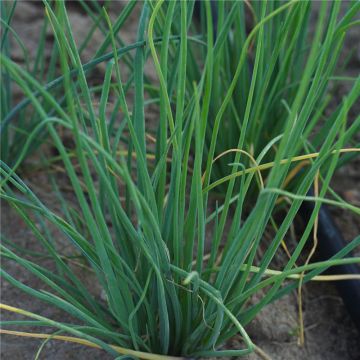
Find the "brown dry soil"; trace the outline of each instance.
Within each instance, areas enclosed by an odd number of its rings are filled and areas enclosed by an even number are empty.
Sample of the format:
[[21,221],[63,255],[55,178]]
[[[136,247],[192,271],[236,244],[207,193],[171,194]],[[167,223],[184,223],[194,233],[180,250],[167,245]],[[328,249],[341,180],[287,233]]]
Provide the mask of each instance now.
[[[360,359],[360,337],[346,311],[334,285],[330,283],[311,283],[303,287],[303,307],[306,342],[302,348],[297,345],[298,314],[296,292],[266,307],[247,329],[254,342],[272,359],[297,360],[353,360]],[[22,1],[18,6],[13,25],[29,49],[31,56],[36,43],[42,21],[43,11],[41,4],[37,2]],[[31,298],[3,281],[1,285],[1,299],[3,303],[22,308],[52,319],[72,321],[71,317],[65,317],[60,311]],[[71,359],[112,359],[103,351],[72,344],[54,341],[48,341],[44,347],[39,358],[56,360]],[[360,206],[360,161],[357,159],[339,171],[333,181],[333,188],[347,200]],[[2,232],[8,237],[16,240],[18,244],[33,250],[40,249],[31,233],[6,204],[1,205]],[[9,336],[3,336],[1,344],[1,357],[5,360],[24,360],[33,359],[43,341]],[[350,213],[337,209],[332,209],[335,220],[342,231],[346,240],[350,240],[360,233],[360,219]],[[81,13],[78,6],[70,6],[70,17],[77,39],[85,36],[84,31],[89,28],[89,19]],[[10,272],[21,281],[35,288],[43,288],[42,284],[15,265],[11,265]],[[46,175],[39,173],[35,173],[27,177],[27,181],[46,194]],[[358,74],[360,62],[359,48],[351,59],[349,75]],[[133,39],[136,33],[136,21],[131,21],[124,36],[127,42]],[[97,42],[101,41],[101,34],[96,33],[91,47],[86,50],[83,60],[88,60],[92,55]],[[225,348],[234,349],[241,346],[240,339],[235,337]],[[113,1],[112,6],[112,15],[116,14],[124,3]],[[353,32],[350,37],[349,46],[353,46],[359,39],[359,33]],[[91,284],[91,276],[84,271],[80,275],[84,282]],[[15,46],[13,56],[21,64],[21,54]],[[347,91],[347,84],[342,84],[336,91],[341,95]],[[1,316],[5,319],[16,318],[10,314],[4,312]],[[242,359],[260,359],[259,355],[253,354]],[[51,203],[51,194],[47,194],[47,201]],[[37,332],[42,329],[32,329]],[[59,235],[59,242],[63,241]]]

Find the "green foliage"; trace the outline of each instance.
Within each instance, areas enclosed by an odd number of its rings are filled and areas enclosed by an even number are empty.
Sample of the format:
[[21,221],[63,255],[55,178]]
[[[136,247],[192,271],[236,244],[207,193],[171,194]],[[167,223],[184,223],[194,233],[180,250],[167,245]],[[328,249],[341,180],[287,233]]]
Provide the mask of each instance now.
[[[24,66],[28,75],[42,84],[45,90],[51,92],[59,104],[63,104],[65,89],[63,85],[63,77],[59,72],[59,49],[57,45],[47,41],[48,32],[51,31],[51,25],[45,12],[34,60],[30,58],[29,51],[23,42],[27,39],[21,39],[12,25],[13,18],[17,4],[16,0],[12,2],[1,2],[1,54],[11,59],[11,39],[22,51]],[[12,90],[17,84],[2,65],[1,70],[1,121],[0,128],[1,150],[1,158],[9,165],[13,165],[20,159],[35,151],[46,139],[47,134],[45,129],[40,126],[35,138],[29,143],[27,149],[23,152],[23,146],[35,127],[41,123],[38,117],[38,113],[31,106],[31,99],[27,96],[21,101],[15,105]],[[110,44],[110,36],[107,31],[106,19],[101,11],[97,14],[88,7],[85,1],[79,0],[78,4],[82,6],[88,15],[93,21],[92,27],[88,30],[88,35],[77,48],[80,56],[92,40],[94,33],[97,29],[103,33],[104,41],[99,47],[91,61],[83,65],[84,72],[89,73],[95,69],[97,65],[113,57],[112,53],[105,54]],[[125,8],[114,24],[117,46],[123,47],[124,43],[119,33],[136,3],[132,0]],[[29,88],[38,99],[48,116],[52,116],[54,111],[42,97],[41,93],[28,84]],[[124,52],[123,60],[126,66],[132,69],[132,59],[129,52],[130,49],[119,49],[120,54]],[[71,74],[76,84],[77,69],[73,69]],[[95,86],[89,86],[92,92],[100,91]],[[50,60],[46,55],[45,49],[50,52]],[[94,2],[95,7],[100,5]]]
[[[1,248],[3,258],[15,261],[46,284],[48,291],[31,288],[16,279],[3,267],[3,278],[31,295],[70,314],[78,320],[78,324],[66,324],[37,317],[34,324],[47,324],[73,335],[92,341],[114,354],[108,343],[147,353],[195,356],[240,356],[253,351],[254,345],[244,329],[263,307],[297,287],[300,281],[287,276],[305,271],[304,283],[330,266],[359,261],[345,256],[360,243],[359,236],[328,262],[297,266],[322,202],[336,204],[359,214],[359,209],[338,199],[327,198],[330,181],[341,156],[341,149],[352,144],[355,132],[359,130],[360,116],[347,125],[347,115],[360,94],[360,79],[354,80],[352,89],[329,117],[322,116],[327,103],[326,90],[337,63],[346,31],[357,24],[353,19],[359,9],[360,3],[352,3],[344,16],[339,16],[340,2],[322,3],[314,34],[309,33],[310,2],[259,2],[254,5],[254,25],[249,35],[245,28],[245,4],[241,2],[218,2],[217,36],[215,41],[210,2],[202,2],[202,35],[197,35],[192,19],[194,2],[146,2],[142,4],[136,43],[119,48],[118,31],[133,9],[132,1],[112,24],[105,10],[100,15],[107,32],[106,40],[92,62],[82,65],[64,3],[44,1],[48,21],[55,35],[55,49],[63,75],[45,85],[30,72],[16,64],[5,53],[1,55],[2,71],[23,90],[27,100],[17,107],[31,104],[36,119],[24,148],[10,166],[2,162],[1,198],[9,203],[33,232],[46,254],[56,266],[56,272],[19,253],[19,249],[7,241]],[[45,131],[56,148],[74,193],[74,201],[68,201],[55,177],[50,175],[54,193],[62,207],[61,213],[50,208],[15,173],[39,131]],[[267,272],[303,201],[315,200],[314,211],[295,249],[279,274],[267,276]],[[84,285],[48,229],[58,229],[73,247],[73,253],[81,256],[105,294],[105,302]],[[293,168],[291,158],[317,150],[317,154],[287,191],[283,186]],[[101,61],[107,63],[98,106],[89,83],[88,71]],[[269,241],[263,236],[271,226],[280,194],[289,198],[287,212]],[[230,152],[231,167],[216,156],[234,147],[250,154],[259,166],[270,160],[264,184],[258,176],[258,169],[242,152]],[[221,345],[238,332],[244,340],[244,348],[237,350],[221,350]],[[321,187],[319,196],[314,199],[305,196],[319,173]],[[215,205],[211,190],[216,184],[220,183],[225,196]],[[154,63],[158,82],[145,75],[145,63]],[[73,137],[74,149],[66,147],[60,133],[65,130]],[[149,124],[150,105],[155,106],[158,121]],[[114,110],[109,111],[110,96],[117,98]],[[130,66],[132,75],[124,82],[124,74]],[[103,55],[109,44],[112,48],[110,55]],[[149,135],[156,140],[155,147],[148,139]],[[35,325],[25,321],[16,324]],[[15,110],[9,106],[5,114]],[[59,83],[56,93],[51,89]]]

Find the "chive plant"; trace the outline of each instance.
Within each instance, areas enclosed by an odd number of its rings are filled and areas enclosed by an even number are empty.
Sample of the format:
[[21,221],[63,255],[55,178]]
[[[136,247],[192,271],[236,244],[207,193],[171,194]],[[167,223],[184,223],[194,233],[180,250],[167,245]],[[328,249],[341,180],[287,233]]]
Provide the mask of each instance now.
[[[304,120],[303,141],[298,145],[302,150],[294,148],[294,152],[313,152],[319,149],[326,139],[329,129],[341,110],[342,104],[336,104],[336,99],[332,99],[330,86],[339,81],[349,81],[354,83],[356,79],[342,76],[339,60],[346,35],[346,26],[357,26],[356,16],[358,9],[356,5],[349,6],[348,10],[342,19],[338,19],[341,2],[329,4],[327,12],[319,6],[319,17],[315,20],[313,3],[306,2],[289,12],[283,11],[264,23],[261,29],[254,31],[263,17],[276,11],[282,4],[276,1],[270,2],[265,6],[259,2],[237,4],[219,1],[214,8],[216,23],[215,33],[219,36],[215,44],[212,78],[212,88],[208,121],[212,124],[206,132],[206,147],[210,153],[223,154],[215,161],[213,172],[214,179],[222,178],[230,173],[229,163],[238,163],[240,159],[247,166],[253,165],[251,157],[257,158],[269,142],[276,141],[261,159],[266,162],[274,159],[279,143],[275,138],[282,135],[285,131],[289,114],[298,117],[303,113]],[[356,123],[345,142],[352,146],[358,146],[351,136],[359,129]],[[357,99],[358,89],[354,86],[354,95],[347,106],[351,107]],[[201,21],[201,33],[207,33],[206,22]],[[331,114],[326,108],[339,105]],[[225,99],[229,88],[232,88],[230,99]],[[214,133],[213,128],[217,129],[217,141],[213,141]],[[235,149],[240,149],[244,152],[234,156]],[[226,188],[219,186],[216,190],[224,192]],[[225,101],[226,106],[217,111]],[[314,95],[307,98],[309,92]],[[193,71],[194,75],[200,71]]]
[[[38,46],[33,57],[30,56],[25,39],[21,38],[12,24],[17,11],[23,11],[17,8],[18,2],[1,2],[1,53],[11,59],[13,44],[22,50],[23,66],[31,76],[44,86],[54,96],[60,104],[64,102],[63,76],[59,73],[58,54],[58,47],[50,42],[48,34],[51,25],[44,11],[44,17],[38,37]],[[2,66],[1,79],[1,121],[0,128],[2,160],[6,161],[8,165],[14,165],[18,160],[35,151],[46,139],[46,129],[40,126],[37,134],[26,150],[26,154],[22,154],[24,144],[32,131],[39,123],[38,115],[31,105],[31,101],[27,96],[17,104],[12,89],[17,85]],[[103,35],[104,39],[91,60],[84,65],[84,71],[89,73],[111,56],[111,54],[105,54],[110,44],[110,40],[104,16],[98,3],[94,1],[91,8],[84,0],[79,0],[78,3],[93,22],[88,30],[88,35],[77,47],[80,57],[93,40],[94,31],[99,30]],[[114,32],[117,46],[123,47],[124,43],[119,33],[135,6],[136,2],[132,1],[125,7],[114,25]],[[37,96],[49,117],[54,113],[52,108],[47,108],[46,101],[43,104],[41,94],[32,89],[35,96]],[[132,72],[132,60],[131,53],[125,51],[124,63]],[[99,93],[98,86],[89,84],[92,93]],[[71,76],[76,77],[77,72],[74,68]],[[108,5],[106,0],[104,6]],[[46,56],[50,52],[49,58]]]
[[[49,326],[63,334],[55,338],[99,346],[115,356],[122,354],[135,358],[154,359],[176,357],[241,356],[252,352],[255,347],[245,328],[265,306],[332,266],[360,261],[345,256],[360,243],[360,237],[355,238],[339,253],[327,261],[300,265],[302,254],[322,203],[329,203],[360,215],[360,209],[328,193],[330,180],[343,154],[359,151],[349,147],[360,122],[359,116],[348,126],[347,117],[360,92],[360,80],[355,79],[351,90],[328,120],[322,118],[325,91],[348,29],[358,23],[354,19],[360,5],[354,2],[343,16],[339,16],[339,2],[322,2],[316,28],[310,40],[305,31],[309,25],[310,3],[298,1],[282,2],[258,2],[253,9],[253,26],[249,34],[244,27],[245,2],[219,3],[217,29],[213,28],[213,15],[209,1],[201,3],[203,30],[199,35],[193,23],[194,2],[160,0],[142,2],[136,43],[119,48],[117,38],[118,24],[128,16],[132,1],[113,24],[104,8],[101,13],[106,25],[111,53],[93,61],[107,62],[98,107],[89,85],[88,64],[82,64],[63,1],[44,3],[49,24],[53,30],[62,76],[63,99],[3,53],[1,59],[3,72],[22,89],[38,120],[25,145],[25,150],[40,129],[45,129],[56,149],[74,194],[73,202],[68,201],[58,180],[50,175],[54,195],[63,206],[60,212],[48,205],[17,174],[17,168],[27,152],[22,150],[15,164],[1,163],[1,196],[28,226],[43,248],[43,256],[53,260],[53,267],[46,266],[21,250],[14,239],[7,239],[1,247],[3,279],[37,299],[70,314],[74,320],[70,323],[56,321],[3,304],[1,308],[28,316],[34,320],[2,321],[9,334],[13,326]],[[271,271],[271,264],[288,232],[303,201],[315,201],[313,213],[288,260],[278,272]],[[59,230],[95,277],[105,296],[101,297],[85,286],[49,229]],[[47,291],[34,288],[15,278],[6,267],[11,260],[45,283]],[[285,196],[290,206],[270,241],[263,239],[278,204]],[[293,172],[292,163],[307,159],[307,167],[292,188],[285,187]],[[232,156],[230,171],[215,167],[218,157],[229,149]],[[241,349],[225,349],[222,344],[237,334],[243,338]],[[128,53],[132,60],[132,76],[125,81],[123,59]],[[318,197],[307,197],[307,192],[317,177],[321,185]],[[158,79],[151,82],[144,71],[147,62],[153,63]],[[212,192],[221,185],[227,195],[214,206]],[[64,129],[73,136],[74,150],[65,146],[61,134]],[[150,105],[156,108],[157,122],[149,124]],[[109,100],[114,96],[119,104],[109,117]],[[247,196],[258,185],[256,196]],[[325,126],[314,134],[314,128]],[[51,162],[45,158],[44,167]]]

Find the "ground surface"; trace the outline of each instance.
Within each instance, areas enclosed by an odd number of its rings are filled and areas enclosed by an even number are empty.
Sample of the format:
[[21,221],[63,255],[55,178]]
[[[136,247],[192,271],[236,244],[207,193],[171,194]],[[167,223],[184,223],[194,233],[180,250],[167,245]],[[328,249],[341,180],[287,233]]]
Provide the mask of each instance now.
[[[292,294],[265,308],[250,326],[248,330],[255,343],[265,351],[272,359],[297,360],[303,359],[316,360],[353,360],[360,359],[360,345],[359,334],[354,327],[333,284],[313,283],[305,286],[303,294],[303,305],[306,342],[304,347],[298,347],[297,342],[296,329],[298,325],[297,316],[297,303],[296,294]],[[32,44],[36,43],[39,32],[43,10],[39,2],[21,2],[16,13],[14,26],[30,50],[36,48]],[[71,359],[112,359],[102,351],[65,343],[50,341],[45,346],[39,358],[56,360]],[[355,204],[360,206],[360,161],[358,160],[339,171],[333,182],[333,186],[341,196]],[[2,302],[29,310],[53,319],[63,319],[63,314],[25,295],[5,282],[2,282]],[[3,360],[24,360],[33,359],[42,341],[4,336],[2,339],[1,354]],[[6,205],[2,203],[2,231],[9,237],[28,248],[36,249],[37,245],[28,229],[14,215]],[[332,209],[335,220],[342,231],[346,239],[350,240],[360,233],[360,219],[344,211]],[[89,27],[88,20],[79,10],[79,6],[71,6],[71,18],[78,37],[84,36],[85,29]],[[34,287],[41,286],[38,281],[30,277],[15,265],[10,270],[17,278]],[[350,71],[353,75],[359,72],[360,58],[358,52],[352,60]],[[35,173],[28,177],[28,181],[39,186],[43,180],[41,175]],[[136,33],[136,20],[129,24],[128,34],[124,34],[130,40]],[[231,349],[240,346],[239,339],[235,338],[226,346]],[[93,48],[88,48],[84,55],[85,59],[93,54]],[[113,5],[114,13],[123,5],[119,2]],[[21,63],[21,53],[17,52],[13,56]],[[359,40],[359,34],[353,34],[351,42]],[[346,83],[338,90],[340,94],[346,91]],[[259,359],[258,354],[252,354],[248,359]],[[91,281],[86,274],[82,274],[84,281]],[[3,317],[9,319],[10,315],[4,312]]]

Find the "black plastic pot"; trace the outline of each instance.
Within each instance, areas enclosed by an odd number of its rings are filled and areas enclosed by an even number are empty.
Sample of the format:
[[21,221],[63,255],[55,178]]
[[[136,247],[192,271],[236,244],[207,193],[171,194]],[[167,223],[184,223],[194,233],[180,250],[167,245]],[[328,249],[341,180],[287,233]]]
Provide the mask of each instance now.
[[[322,205],[318,215],[318,227],[317,236],[318,240],[317,255],[320,261],[324,261],[328,260],[345,247],[346,243],[340,231],[333,220],[329,210],[325,205]],[[360,333],[360,280],[342,280],[334,282],[341,297],[353,321]],[[333,267],[327,270],[326,274],[346,274],[344,275],[360,274],[360,267],[356,264],[347,264]],[[299,212],[304,222],[308,221],[314,208],[314,204],[312,202],[304,201]],[[308,195],[312,196],[314,192],[310,191]],[[350,253],[348,256],[352,256]]]

